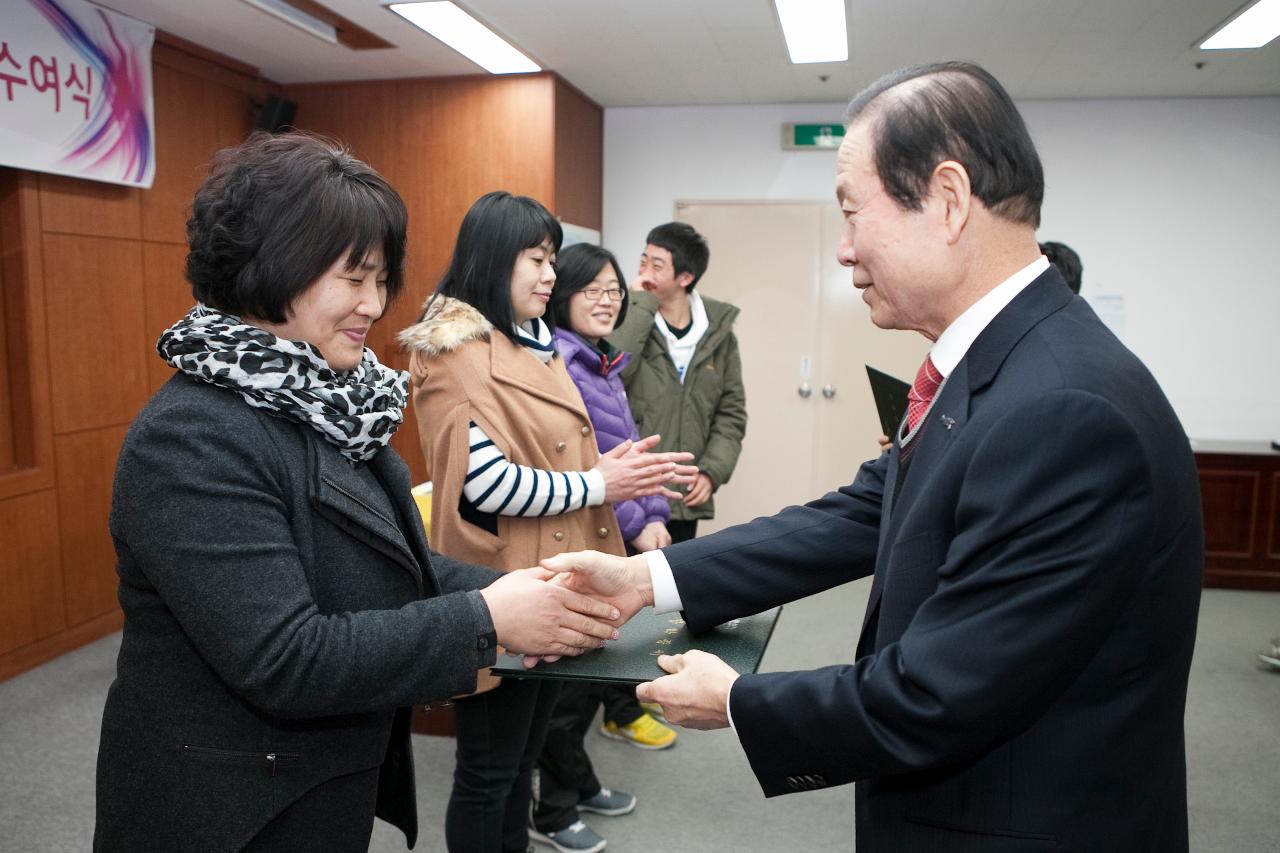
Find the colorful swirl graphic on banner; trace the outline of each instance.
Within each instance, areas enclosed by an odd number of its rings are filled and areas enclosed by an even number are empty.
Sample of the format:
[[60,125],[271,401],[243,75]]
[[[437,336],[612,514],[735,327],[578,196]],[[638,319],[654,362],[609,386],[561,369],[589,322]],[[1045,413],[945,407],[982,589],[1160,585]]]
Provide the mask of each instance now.
[[125,180],[141,181],[147,173],[153,154],[146,107],[148,78],[142,65],[147,59],[146,53],[137,51],[117,34],[108,16],[100,9],[95,10],[105,29],[105,38],[97,40],[69,13],[53,0],[31,0],[33,5],[98,74],[103,86],[86,124],[69,142],[71,149],[62,162],[84,172],[110,172]]

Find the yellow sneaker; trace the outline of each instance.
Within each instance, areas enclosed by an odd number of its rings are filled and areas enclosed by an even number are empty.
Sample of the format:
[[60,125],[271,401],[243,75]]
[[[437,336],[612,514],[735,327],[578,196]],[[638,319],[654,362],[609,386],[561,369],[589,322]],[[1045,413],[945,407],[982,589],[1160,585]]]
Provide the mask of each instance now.
[[605,722],[601,730],[602,734],[610,738],[627,742],[641,749],[659,750],[671,747],[677,739],[677,732],[656,720],[646,712],[631,723],[624,726],[619,726],[612,722]]

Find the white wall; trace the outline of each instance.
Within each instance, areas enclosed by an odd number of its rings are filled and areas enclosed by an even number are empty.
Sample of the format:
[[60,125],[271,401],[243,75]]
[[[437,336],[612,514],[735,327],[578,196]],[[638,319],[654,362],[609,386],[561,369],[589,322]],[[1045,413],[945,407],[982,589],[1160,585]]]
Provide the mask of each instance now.
[[[1047,187],[1040,238],[1060,240],[1077,249],[1084,263],[1084,296],[1123,305],[1121,336],[1155,373],[1192,437],[1249,440],[1280,438],[1280,269],[1272,256],[1280,247],[1280,98],[1029,101],[1020,105],[1044,161]],[[782,151],[779,142],[781,122],[839,122],[845,103],[830,104],[608,109],[605,114],[604,239],[630,273],[650,226],[671,219],[676,200],[833,199],[834,152]]]

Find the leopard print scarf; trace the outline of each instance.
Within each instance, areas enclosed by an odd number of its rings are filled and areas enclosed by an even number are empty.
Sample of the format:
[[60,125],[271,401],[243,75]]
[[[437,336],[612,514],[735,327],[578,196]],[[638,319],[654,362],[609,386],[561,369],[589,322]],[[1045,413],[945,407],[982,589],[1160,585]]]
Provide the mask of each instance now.
[[240,318],[197,304],[186,316],[164,332],[157,342],[157,351],[167,363],[197,379],[238,392],[249,405],[310,426],[353,462],[367,461],[385,447],[402,422],[407,396],[408,374],[382,366],[370,349],[365,348],[361,363],[351,372],[332,371],[316,347],[308,343],[281,339],[263,329],[244,323]]

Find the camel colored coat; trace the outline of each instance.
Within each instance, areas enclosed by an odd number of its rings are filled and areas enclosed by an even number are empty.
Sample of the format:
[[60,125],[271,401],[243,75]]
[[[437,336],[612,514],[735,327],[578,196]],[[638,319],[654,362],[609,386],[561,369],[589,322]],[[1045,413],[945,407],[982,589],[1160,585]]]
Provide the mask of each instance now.
[[421,446],[433,486],[431,529],[432,546],[443,555],[508,571],[535,565],[542,559],[566,551],[593,549],[615,554],[625,553],[614,512],[608,503],[562,514],[534,517],[496,516],[497,535],[463,519],[458,512],[469,458],[469,423],[474,420],[511,462],[549,471],[587,471],[595,466],[599,457],[594,431],[580,395],[558,355],[546,365],[521,346],[493,330],[487,319],[471,306],[454,298],[438,297],[425,318],[402,332],[398,338],[410,353],[414,409],[417,416]]

